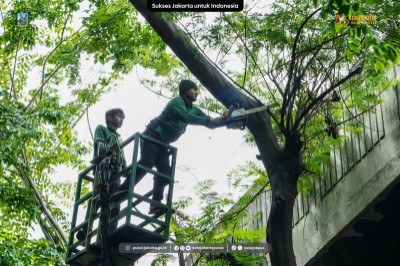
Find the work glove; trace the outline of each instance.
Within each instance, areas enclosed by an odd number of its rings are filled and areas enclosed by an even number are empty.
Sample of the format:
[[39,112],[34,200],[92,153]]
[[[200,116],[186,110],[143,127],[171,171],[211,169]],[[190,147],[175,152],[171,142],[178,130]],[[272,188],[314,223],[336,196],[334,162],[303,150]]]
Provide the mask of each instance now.
[[224,118],[222,117],[216,117],[218,118],[213,118],[208,121],[206,125],[208,128],[213,129],[222,125],[224,120]]
[[215,125],[223,122],[224,118],[225,117],[218,117],[210,119],[210,123],[213,125]]

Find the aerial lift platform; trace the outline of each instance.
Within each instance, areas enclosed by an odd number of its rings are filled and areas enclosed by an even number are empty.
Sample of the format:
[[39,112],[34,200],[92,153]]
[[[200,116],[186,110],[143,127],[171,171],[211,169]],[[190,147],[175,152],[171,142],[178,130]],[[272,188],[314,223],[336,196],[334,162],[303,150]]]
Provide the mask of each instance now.
[[[123,253],[119,252],[119,245],[122,243],[164,243],[168,240],[169,234],[170,219],[172,214],[172,200],[175,168],[177,152],[177,148],[171,146],[142,134],[136,133],[130,137],[121,144],[122,149],[133,141],[133,150],[132,163],[120,172],[115,178],[126,176],[131,179],[128,193],[121,198],[117,199],[110,198],[110,208],[111,212],[115,208],[120,208],[119,214],[110,218],[109,224],[115,226],[110,226],[107,242],[111,261],[118,266],[130,266],[146,253]],[[67,252],[66,263],[73,266],[101,265],[100,261],[102,249],[102,241],[100,235],[100,209],[94,207],[100,201],[99,186],[99,181],[93,175],[99,164],[99,160],[94,159],[93,164],[79,174],[77,185]],[[172,171],[170,176],[163,173],[152,170],[138,163],[138,157],[140,146],[140,141],[144,139],[156,143],[167,148],[170,152],[172,156],[171,165]],[[152,194],[152,190],[143,194],[135,190],[136,169],[142,169],[148,173],[167,179],[169,184],[168,193],[166,204],[154,201],[150,198]],[[83,211],[85,206],[91,210],[89,217],[82,222],[78,223],[78,212]],[[150,203],[158,207],[162,210],[154,215],[148,215],[147,213],[138,209],[144,209],[148,210]],[[86,239],[78,240],[76,237],[77,232],[83,228],[87,228]],[[87,183],[92,183],[93,191],[87,191]]]

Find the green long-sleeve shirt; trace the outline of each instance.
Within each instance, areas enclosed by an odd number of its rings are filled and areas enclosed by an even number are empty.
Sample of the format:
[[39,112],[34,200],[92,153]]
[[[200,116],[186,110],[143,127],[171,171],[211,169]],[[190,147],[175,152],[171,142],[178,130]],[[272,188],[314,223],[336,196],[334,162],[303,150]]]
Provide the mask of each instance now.
[[209,126],[210,117],[208,116],[196,106],[186,104],[182,97],[178,96],[170,100],[161,114],[161,115],[156,118],[150,122],[149,127],[158,133],[161,137],[164,142],[169,143],[176,141],[185,131],[188,124]]
[[111,170],[112,174],[118,173],[124,168],[126,167],[126,162],[125,158],[124,153],[121,147],[122,140],[119,134],[111,129],[100,125],[95,129],[94,144],[94,159],[100,155],[104,154],[106,150],[106,142],[107,138],[111,137],[108,147],[113,147],[116,143],[118,148],[116,151],[116,160],[113,160],[111,164]]

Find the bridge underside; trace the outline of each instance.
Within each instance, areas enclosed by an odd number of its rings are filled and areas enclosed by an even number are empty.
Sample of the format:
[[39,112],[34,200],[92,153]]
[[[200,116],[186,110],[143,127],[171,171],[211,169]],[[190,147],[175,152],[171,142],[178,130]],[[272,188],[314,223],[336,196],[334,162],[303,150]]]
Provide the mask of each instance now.
[[352,222],[316,256],[306,265],[322,266],[333,265],[347,266],[361,265],[365,266],[388,265],[400,265],[400,181],[397,177],[397,182],[385,191]]

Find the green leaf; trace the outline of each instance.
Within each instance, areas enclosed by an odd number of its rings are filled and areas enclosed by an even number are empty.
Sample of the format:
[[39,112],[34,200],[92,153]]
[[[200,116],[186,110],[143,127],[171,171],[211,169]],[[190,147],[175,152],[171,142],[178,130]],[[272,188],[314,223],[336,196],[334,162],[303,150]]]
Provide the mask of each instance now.
[[346,52],[346,58],[350,61],[352,61],[354,57],[353,52],[350,51],[350,49],[347,49]]
[[358,54],[360,53],[360,46],[357,46],[357,45],[353,43],[349,43],[349,48],[353,51]]
[[338,11],[339,14],[343,14],[347,17],[349,15],[350,9],[350,5],[341,5]]
[[340,31],[342,27],[341,23],[337,23],[333,24],[335,25],[335,33],[337,32],[341,32]]
[[335,35],[337,31],[336,27],[336,23],[333,21],[331,21],[329,25],[329,29],[331,34],[334,35]]
[[385,67],[381,61],[377,61],[376,63],[377,67],[378,70],[383,73],[384,71],[385,73]]
[[358,3],[353,3],[355,4],[351,4],[353,5],[351,6],[354,11],[357,12],[359,9],[360,4]]

